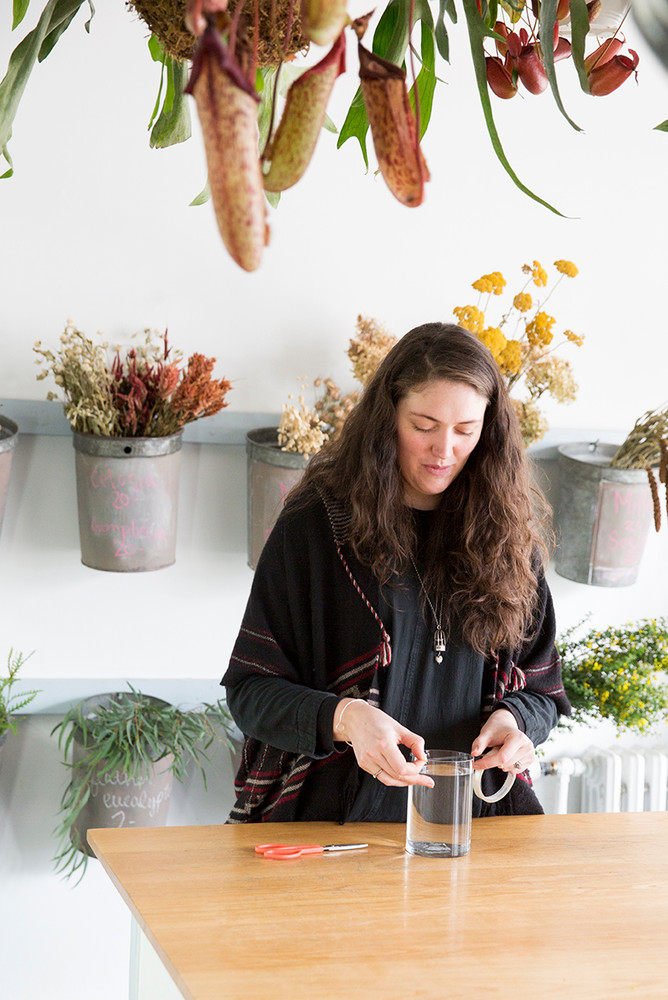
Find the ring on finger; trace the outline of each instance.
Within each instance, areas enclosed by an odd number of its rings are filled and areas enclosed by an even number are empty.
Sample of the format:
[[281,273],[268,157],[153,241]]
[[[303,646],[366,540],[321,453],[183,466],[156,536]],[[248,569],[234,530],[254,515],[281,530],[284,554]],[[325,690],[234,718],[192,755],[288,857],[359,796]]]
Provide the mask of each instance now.
[[519,762],[515,762],[513,766],[518,772],[522,772],[524,769],[523,765]]
[[384,768],[379,768],[379,769],[373,776],[374,779],[377,779],[380,773],[382,773],[383,769]]

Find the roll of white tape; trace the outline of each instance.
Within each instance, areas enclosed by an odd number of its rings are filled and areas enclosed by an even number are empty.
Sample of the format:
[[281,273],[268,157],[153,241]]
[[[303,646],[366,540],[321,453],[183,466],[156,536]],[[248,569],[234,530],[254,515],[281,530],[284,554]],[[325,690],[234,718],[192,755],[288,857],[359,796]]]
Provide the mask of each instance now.
[[[515,780],[515,774],[509,772],[503,784],[499,790],[493,794],[488,796],[482,792],[482,777],[485,770],[474,770],[473,777],[473,787],[475,795],[482,800],[488,803],[495,803],[504,797],[509,791]],[[482,756],[484,756],[494,751],[499,748],[494,747],[487,750]]]

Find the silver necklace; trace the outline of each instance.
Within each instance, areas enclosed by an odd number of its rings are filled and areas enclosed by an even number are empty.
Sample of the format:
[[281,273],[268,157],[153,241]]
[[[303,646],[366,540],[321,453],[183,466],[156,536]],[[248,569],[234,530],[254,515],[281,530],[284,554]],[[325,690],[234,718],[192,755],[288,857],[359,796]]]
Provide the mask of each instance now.
[[433,647],[436,662],[440,664],[443,659],[442,655],[446,648],[446,643],[445,634],[442,628],[441,620],[442,614],[442,601],[439,607],[439,613],[438,615],[430,599],[414,560],[411,556],[411,562],[418,579],[427,602],[433,615],[436,628],[435,629],[433,639]]

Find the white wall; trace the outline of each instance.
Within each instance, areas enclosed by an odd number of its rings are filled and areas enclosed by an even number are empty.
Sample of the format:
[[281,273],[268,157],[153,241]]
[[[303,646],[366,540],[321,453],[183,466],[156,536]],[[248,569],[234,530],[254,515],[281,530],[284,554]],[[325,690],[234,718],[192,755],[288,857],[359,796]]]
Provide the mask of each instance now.
[[[259,272],[247,276],[233,265],[220,244],[210,208],[187,207],[205,181],[204,157],[198,139],[166,151],[149,151],[145,129],[157,86],[156,69],[145,54],[145,31],[119,3],[99,5],[88,37],[80,16],[31,80],[16,122],[11,148],[17,175],[0,183],[0,397],[42,400],[46,384],[36,382],[31,347],[37,337],[55,346],[66,317],[117,342],[140,328],[168,326],[173,345],[218,356],[220,372],[234,380],[229,412],[277,412],[300,375],[330,374],[349,382],[344,352],[359,312],[381,319],[396,335],[427,319],[450,319],[452,306],[470,301],[468,284],[481,273],[500,268],[510,280],[525,260],[573,259],[582,273],[553,302],[559,325],[587,333],[586,345],[572,355],[581,388],[577,404],[548,410],[553,428],[624,432],[643,411],[665,401],[666,346],[661,314],[665,269],[665,171],[668,137],[650,128],[668,116],[668,78],[631,27],[632,44],[641,54],[638,88],[631,82],[607,99],[587,99],[576,92],[568,66],[560,68],[568,108],[587,132],[578,136],[560,118],[549,97],[520,99],[498,107],[498,121],[509,157],[524,181],[571,217],[561,219],[523,197],[508,180],[491,152],[471,78],[462,28],[453,32],[453,65],[440,88],[425,151],[432,175],[425,204],[415,211],[402,208],[373,174],[365,175],[353,143],[336,152],[334,137],[325,133],[307,175],[272,215],[272,241]],[[104,574],[79,564],[71,441],[66,437],[20,436],[0,545],[0,647],[35,650],[24,675],[53,691],[68,678],[80,688],[127,678],[147,687],[169,684],[192,700],[215,696],[252,578],[246,564],[245,459],[242,447],[185,444],[177,557],[174,567],[152,574]],[[129,932],[126,910],[95,863],[76,890],[56,879],[50,868],[55,810],[66,777],[48,733],[62,706],[41,702],[46,714],[25,719],[19,736],[9,741],[0,775],[0,850],[4,904],[0,917],[3,988],[14,1000],[123,997]],[[666,613],[665,571],[668,533],[650,537],[638,584],[618,591],[575,584],[549,573],[561,627],[590,612],[602,623]],[[222,759],[208,797],[191,785],[173,805],[170,822],[223,822],[231,801],[231,771]],[[339,125],[355,88],[356,53],[351,47],[349,76],[338,81],[332,115]],[[0,31],[0,68],[16,40]]]

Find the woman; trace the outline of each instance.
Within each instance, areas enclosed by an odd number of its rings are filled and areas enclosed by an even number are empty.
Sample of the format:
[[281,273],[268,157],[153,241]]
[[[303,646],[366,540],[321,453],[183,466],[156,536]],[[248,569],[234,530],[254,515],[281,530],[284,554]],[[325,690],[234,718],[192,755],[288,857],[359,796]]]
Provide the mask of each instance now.
[[223,682],[232,714],[246,736],[231,822],[296,820],[405,821],[407,785],[432,783],[420,770],[427,747],[487,754],[474,765],[486,771],[484,791],[490,793],[509,770],[522,778],[496,807],[474,799],[474,816],[498,812],[542,812],[525,771],[534,759],[534,748],[570,709],[561,682],[552,603],[538,556],[545,551],[535,516],[521,436],[502,377],[488,349],[461,327],[434,323],[414,328],[389,352],[346,421],[339,438],[312,459],[300,484],[294,489],[261,554],[242,626]]

